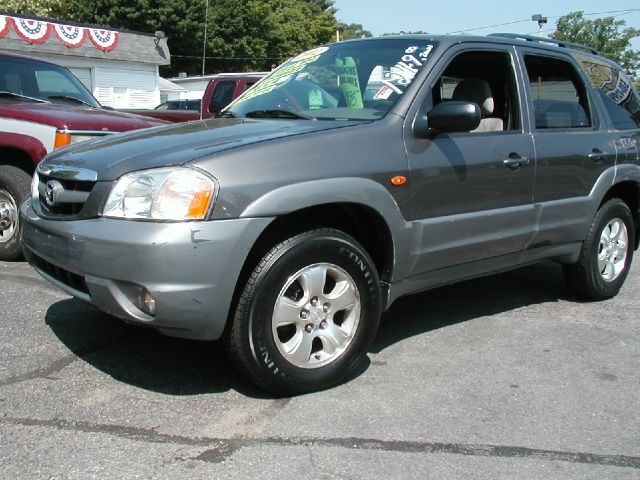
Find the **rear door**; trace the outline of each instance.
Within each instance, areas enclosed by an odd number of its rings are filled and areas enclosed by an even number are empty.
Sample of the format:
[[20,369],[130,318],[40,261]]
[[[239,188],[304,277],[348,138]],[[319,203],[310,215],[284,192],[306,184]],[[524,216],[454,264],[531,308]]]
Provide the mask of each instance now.
[[524,48],[519,52],[528,78],[527,92],[537,159],[537,169],[534,190],[534,202],[539,210],[538,232],[529,247],[582,240],[585,234],[584,225],[593,214],[588,197],[595,184],[605,171],[615,166],[616,150],[612,136],[601,118],[592,90],[586,86],[584,77],[569,53],[529,48]]

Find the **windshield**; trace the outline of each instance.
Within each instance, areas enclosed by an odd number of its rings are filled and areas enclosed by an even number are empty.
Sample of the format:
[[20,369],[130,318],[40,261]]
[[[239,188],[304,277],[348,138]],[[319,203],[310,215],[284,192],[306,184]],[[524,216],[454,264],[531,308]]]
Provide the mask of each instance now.
[[[3,57],[0,63],[0,91],[8,92],[23,97],[29,97],[54,103],[85,104],[95,108],[101,108],[99,104],[79,80],[64,68],[58,66],[22,58],[11,58]],[[3,98],[10,98],[8,95]]]
[[305,52],[286,62],[242,95],[225,110],[226,116],[266,118],[300,118],[324,120],[373,120],[383,117],[393,106],[411,83],[418,72],[425,64],[435,45],[433,42],[421,41],[414,39],[381,39],[339,43],[321,47]]

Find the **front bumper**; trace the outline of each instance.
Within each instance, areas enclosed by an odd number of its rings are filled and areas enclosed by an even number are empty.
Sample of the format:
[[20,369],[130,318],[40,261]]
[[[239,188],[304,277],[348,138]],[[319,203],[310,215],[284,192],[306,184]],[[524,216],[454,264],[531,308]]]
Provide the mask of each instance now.
[[[51,220],[38,217],[28,200],[21,206],[22,238],[26,259],[42,276],[71,295],[94,304],[101,310],[130,322],[150,326],[170,336],[207,340],[219,338],[224,329],[237,280],[248,253],[258,237],[273,218],[256,218],[178,223],[160,223],[100,218],[65,221]],[[135,304],[134,297],[141,287],[146,289],[154,298],[156,310],[153,316],[146,313]]]

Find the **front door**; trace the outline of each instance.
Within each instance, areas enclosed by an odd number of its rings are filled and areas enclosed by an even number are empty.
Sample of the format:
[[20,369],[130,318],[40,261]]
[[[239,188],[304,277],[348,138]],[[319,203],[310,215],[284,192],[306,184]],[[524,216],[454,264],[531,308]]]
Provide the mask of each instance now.
[[527,135],[518,95],[519,86],[514,70],[514,51],[507,46],[494,48],[462,49],[449,56],[445,66],[435,82],[431,82],[425,101],[433,105],[452,100],[472,101],[480,106],[483,118],[478,129],[471,132],[448,134],[436,134],[427,140],[406,134],[408,158],[411,174],[411,218],[422,229],[413,271],[408,273],[414,275],[441,268],[519,252],[530,238],[534,222],[532,199],[535,173],[535,153],[531,136]]

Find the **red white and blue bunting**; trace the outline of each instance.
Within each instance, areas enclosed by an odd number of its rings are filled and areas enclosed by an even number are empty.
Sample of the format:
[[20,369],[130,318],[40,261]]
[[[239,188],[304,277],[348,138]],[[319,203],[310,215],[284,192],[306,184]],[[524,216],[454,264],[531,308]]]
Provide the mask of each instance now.
[[9,29],[10,23],[10,18],[3,15],[0,15],[0,38],[1,38],[6,35]]
[[96,29],[88,29],[90,38],[95,47],[103,51],[108,51],[114,49],[117,45],[118,41],[118,37],[117,32],[108,30]]
[[13,18],[14,26],[16,31],[21,38],[31,44],[37,44],[46,42],[50,34],[50,28],[48,22],[18,18]]
[[31,44],[37,44],[46,42],[50,37],[52,30],[59,41],[69,48],[76,48],[82,46],[85,42],[86,38],[89,37],[94,46],[98,49],[105,52],[115,49],[118,43],[118,32],[110,30],[78,26],[65,25],[51,22],[0,15],[0,39],[7,34],[12,24],[16,32],[22,39]]
[[80,46],[84,43],[86,35],[86,29],[82,27],[54,24],[54,30],[56,35],[61,42],[66,46],[70,48],[76,48]]

